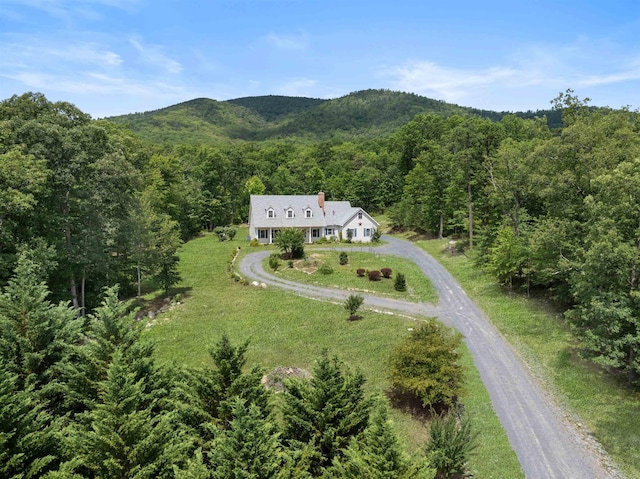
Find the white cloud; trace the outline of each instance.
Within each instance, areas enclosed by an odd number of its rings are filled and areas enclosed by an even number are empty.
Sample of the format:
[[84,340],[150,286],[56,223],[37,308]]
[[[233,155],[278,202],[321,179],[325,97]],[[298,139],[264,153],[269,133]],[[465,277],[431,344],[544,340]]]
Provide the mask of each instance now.
[[308,40],[306,34],[278,34],[271,32],[265,38],[268,44],[278,49],[287,50],[303,50],[307,48],[308,44]]
[[517,109],[509,105],[522,105],[524,99],[545,94],[554,94],[567,88],[581,88],[585,89],[640,80],[640,60],[616,51],[615,45],[594,42],[581,37],[575,44],[561,45],[530,45],[515,49],[509,58],[484,68],[464,68],[441,64],[428,60],[407,61],[403,64],[380,69],[379,76],[386,79],[392,89],[408,91],[457,103],[463,101],[477,104],[480,98],[510,99],[502,102],[502,108]]
[[165,70],[169,73],[178,74],[182,71],[182,65],[177,61],[164,54],[161,50],[161,47],[154,45],[144,45],[141,41],[133,37],[129,39],[129,41],[139,53],[143,61],[147,63],[158,67]]

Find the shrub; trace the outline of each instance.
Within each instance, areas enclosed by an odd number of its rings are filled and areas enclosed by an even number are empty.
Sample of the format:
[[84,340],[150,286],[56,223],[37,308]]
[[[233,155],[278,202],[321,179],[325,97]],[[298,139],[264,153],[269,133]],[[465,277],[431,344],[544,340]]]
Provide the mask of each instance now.
[[363,303],[364,301],[364,297],[360,295],[352,294],[345,300],[344,307],[350,314],[349,320],[360,319],[360,317],[356,317],[356,313]]
[[384,278],[388,279],[391,277],[392,273],[392,269],[388,268],[385,267],[380,270]]
[[257,238],[253,238],[250,242],[249,245],[252,247],[256,247],[260,245],[260,243],[258,239]]
[[219,241],[224,241],[226,238],[225,232],[225,228],[221,226],[216,226],[213,231],[218,237]]
[[351,243],[353,238],[353,230],[351,229],[347,229],[347,236],[346,241],[347,243]]
[[443,409],[450,407],[455,403],[461,391],[464,378],[464,370],[459,363],[460,355],[458,351],[462,340],[461,335],[435,322],[429,322],[423,324],[412,332],[409,337],[394,350],[390,359],[389,380],[395,397],[417,398],[421,403],[423,408],[437,407]]
[[339,258],[339,263],[340,265],[344,265],[348,264],[348,257],[347,253],[343,251],[343,252],[340,253]]
[[236,235],[237,233],[237,229],[233,227],[229,226],[224,228],[224,233],[226,237],[230,241],[232,241]]
[[357,275],[360,277],[364,277],[366,273],[366,270],[362,268],[358,268],[356,271]]
[[430,465],[436,468],[437,477],[461,477],[465,470],[465,465],[469,455],[477,446],[477,432],[472,431],[470,418],[465,415],[459,422],[453,413],[446,416],[437,416],[430,422],[430,439],[425,448]]
[[382,278],[380,278],[381,274],[380,271],[376,270],[373,270],[368,272],[368,277],[370,281],[378,281]]
[[322,274],[326,275],[331,274],[334,272],[332,267],[329,265],[325,263],[319,267],[318,271]]
[[402,292],[406,291],[407,288],[405,275],[402,273],[397,273],[395,279],[394,285],[394,289],[397,291]]
[[315,244],[327,244],[331,241],[329,239],[325,237],[322,237],[316,241],[315,240]]
[[378,228],[377,228],[373,230],[372,234],[371,241],[375,243],[379,243],[381,237],[381,233]]
[[297,228],[285,228],[278,233],[276,237],[275,243],[281,250],[285,257],[293,259],[304,257],[304,231]]
[[280,259],[278,254],[276,253],[272,253],[269,257],[269,266],[273,271],[277,271],[277,270],[280,265]]
[[288,268],[292,268],[294,267],[294,263],[293,260],[289,260],[288,263]]

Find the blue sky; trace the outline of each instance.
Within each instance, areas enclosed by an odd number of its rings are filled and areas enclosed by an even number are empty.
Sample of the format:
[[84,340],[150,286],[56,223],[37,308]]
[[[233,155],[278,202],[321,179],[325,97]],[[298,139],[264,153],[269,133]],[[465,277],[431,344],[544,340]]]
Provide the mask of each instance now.
[[151,110],[199,97],[221,100],[266,94],[335,98],[360,89],[379,88],[410,92],[471,107],[510,111],[549,108],[549,101],[568,88],[597,106],[640,108],[640,1],[460,0],[441,1],[227,0],[177,1],[145,0],[0,0],[0,100],[29,91],[43,92],[51,101],[66,100],[95,117]]

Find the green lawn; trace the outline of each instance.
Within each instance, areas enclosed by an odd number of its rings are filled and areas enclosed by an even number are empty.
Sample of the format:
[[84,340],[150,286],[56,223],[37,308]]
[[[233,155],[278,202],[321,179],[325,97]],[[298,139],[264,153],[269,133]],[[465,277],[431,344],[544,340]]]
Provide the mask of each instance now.
[[[236,343],[251,338],[248,356],[248,365],[259,364],[269,369],[279,365],[311,369],[322,348],[326,348],[353,369],[358,368],[366,377],[368,391],[380,395],[388,386],[386,378],[386,362],[392,350],[407,335],[414,322],[395,316],[364,311],[362,321],[347,322],[348,314],[342,306],[303,298],[275,288],[260,289],[230,280],[225,268],[236,247],[241,246],[241,254],[256,251],[241,240],[220,243],[214,235],[205,235],[184,245],[181,252],[181,272],[183,279],[178,288],[187,292],[185,301],[157,318],[145,335],[156,343],[156,356],[160,362],[176,362],[191,366],[210,364],[208,349],[224,332]],[[468,383],[463,401],[480,432],[480,446],[471,459],[469,466],[476,478],[522,478],[520,466],[491,407],[489,397],[466,349],[462,360],[467,368]],[[407,415],[392,410],[391,417],[409,453],[418,454],[427,437],[425,425]],[[238,238],[245,237],[240,230]]]
[[640,478],[640,393],[632,391],[592,363],[579,357],[578,343],[561,316],[545,303],[507,292],[497,286],[494,281],[474,268],[465,256],[451,256],[443,252],[444,241],[420,241],[416,243],[438,259],[461,284],[470,297],[474,299],[520,354],[533,372],[554,392],[568,410],[578,415],[576,420],[582,422],[601,443],[616,462],[630,478]]
[[[340,252],[307,249],[308,260],[299,260],[294,262],[294,268],[289,268],[287,261],[282,261],[281,267],[275,274],[287,279],[305,283],[351,290],[355,292],[369,293],[416,302],[437,302],[437,294],[432,284],[414,263],[403,258],[390,255],[381,255],[374,249],[370,252],[347,252],[348,258],[348,264],[340,265],[339,260]],[[367,277],[359,277],[356,272],[360,268],[367,270],[379,270],[386,267],[392,269],[392,277],[388,279],[383,278],[379,281],[369,281]],[[407,278],[407,292],[399,292],[394,289],[394,277],[397,272],[403,273]],[[329,265],[333,270],[333,274],[323,274],[317,268],[323,264]],[[264,261],[265,270],[269,270],[268,259]]]

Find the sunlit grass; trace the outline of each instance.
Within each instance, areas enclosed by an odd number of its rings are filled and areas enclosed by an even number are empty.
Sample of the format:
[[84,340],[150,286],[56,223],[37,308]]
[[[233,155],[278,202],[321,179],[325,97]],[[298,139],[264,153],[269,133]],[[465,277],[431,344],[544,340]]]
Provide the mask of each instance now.
[[444,241],[418,241],[418,245],[437,258],[460,283],[468,294],[483,310],[519,353],[537,377],[555,393],[568,409],[577,415],[576,421],[583,423],[593,434],[629,477],[640,478],[640,394],[629,389],[603,370],[579,357],[579,344],[561,315],[544,302],[509,293],[499,287],[487,276],[478,271],[465,256],[451,256],[443,252]]
[[[362,321],[347,322],[348,313],[341,305],[306,299],[276,288],[259,288],[232,281],[226,271],[226,265],[235,250],[241,245],[241,254],[256,251],[243,241],[221,242],[213,235],[206,235],[184,245],[181,252],[181,273],[184,280],[176,287],[186,291],[186,300],[165,314],[159,316],[145,335],[156,343],[156,357],[161,362],[174,362],[190,366],[211,365],[208,350],[225,332],[235,344],[250,338],[248,366],[260,365],[268,370],[278,365],[298,367],[311,370],[322,349],[326,348],[352,369],[358,369],[365,375],[367,391],[372,394],[383,394],[388,387],[386,364],[391,353],[416,323],[396,316],[361,310]],[[469,466],[477,478],[522,478],[519,463],[491,406],[489,398],[469,355],[465,348],[463,356],[467,377],[467,387],[463,401],[480,433],[480,446],[471,459]],[[428,436],[425,424],[405,414],[392,410],[391,417],[402,441],[411,455],[419,455]],[[241,230],[236,237],[244,238]]]

